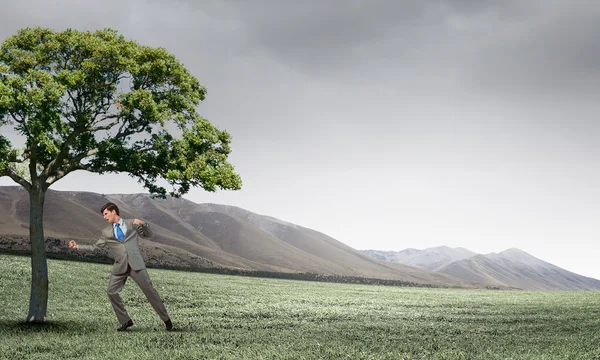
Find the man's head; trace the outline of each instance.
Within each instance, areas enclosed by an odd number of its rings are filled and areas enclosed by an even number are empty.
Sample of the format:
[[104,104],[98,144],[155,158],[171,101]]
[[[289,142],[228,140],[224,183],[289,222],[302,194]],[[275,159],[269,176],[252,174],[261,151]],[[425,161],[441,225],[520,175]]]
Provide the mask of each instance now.
[[102,207],[101,212],[101,213],[106,221],[112,224],[113,223],[117,223],[120,219],[119,210],[116,204],[112,203],[107,203]]

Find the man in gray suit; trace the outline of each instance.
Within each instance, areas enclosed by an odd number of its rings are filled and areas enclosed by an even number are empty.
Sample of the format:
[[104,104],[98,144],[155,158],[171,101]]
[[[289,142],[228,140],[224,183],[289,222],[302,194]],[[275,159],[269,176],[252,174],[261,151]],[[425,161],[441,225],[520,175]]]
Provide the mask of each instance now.
[[113,203],[107,203],[102,207],[101,212],[104,218],[111,226],[103,229],[100,239],[93,245],[78,245],[73,239],[69,243],[69,248],[92,251],[98,248],[108,248],[114,259],[114,264],[107,291],[111,303],[120,324],[116,331],[123,331],[132,326],[133,322],[124,307],[120,294],[128,277],[132,278],[139,286],[156,312],[164,323],[167,330],[172,330],[173,325],[164,305],[150,279],[138,245],[138,234],[144,237],[151,237],[152,235],[149,225],[140,219],[122,219],[119,214],[119,208]]

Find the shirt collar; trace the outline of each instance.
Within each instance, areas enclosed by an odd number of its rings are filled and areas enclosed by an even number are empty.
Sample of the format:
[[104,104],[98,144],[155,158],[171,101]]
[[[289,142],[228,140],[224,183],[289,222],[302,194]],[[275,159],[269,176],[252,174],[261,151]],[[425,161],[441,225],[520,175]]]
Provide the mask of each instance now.
[[123,218],[119,218],[121,219],[116,223],[113,224],[113,228],[116,227],[117,223],[121,228],[123,225]]

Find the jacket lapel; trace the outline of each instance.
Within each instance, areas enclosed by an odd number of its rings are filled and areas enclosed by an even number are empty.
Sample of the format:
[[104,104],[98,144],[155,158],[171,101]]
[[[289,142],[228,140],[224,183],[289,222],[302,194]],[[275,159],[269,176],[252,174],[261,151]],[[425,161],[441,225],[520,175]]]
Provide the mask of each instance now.
[[112,224],[110,226],[106,228],[105,233],[106,238],[110,240],[118,241],[114,234],[114,228]]

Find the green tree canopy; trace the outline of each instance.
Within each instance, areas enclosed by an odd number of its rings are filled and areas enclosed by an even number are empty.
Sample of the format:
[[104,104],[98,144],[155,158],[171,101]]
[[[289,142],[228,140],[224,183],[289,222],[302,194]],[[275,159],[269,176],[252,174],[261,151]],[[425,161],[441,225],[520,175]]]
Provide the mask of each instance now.
[[[49,29],[36,28],[22,30],[4,41],[0,49],[0,126],[13,126],[17,133],[25,137],[25,149],[12,149],[9,139],[0,134],[0,175],[5,175],[27,188],[38,182],[46,189],[72,171],[83,170],[99,173],[124,172],[134,177],[152,193],[164,196],[168,191],[158,182],[170,184],[170,195],[179,196],[188,192],[191,187],[200,187],[208,191],[241,188],[241,180],[227,160],[230,149],[230,134],[217,128],[196,113],[196,108],[205,96],[206,90],[175,57],[162,48],[147,47],[125,39],[114,30],[83,32],[72,30],[57,33]],[[18,174],[16,164],[27,162],[31,178],[24,178]]]

